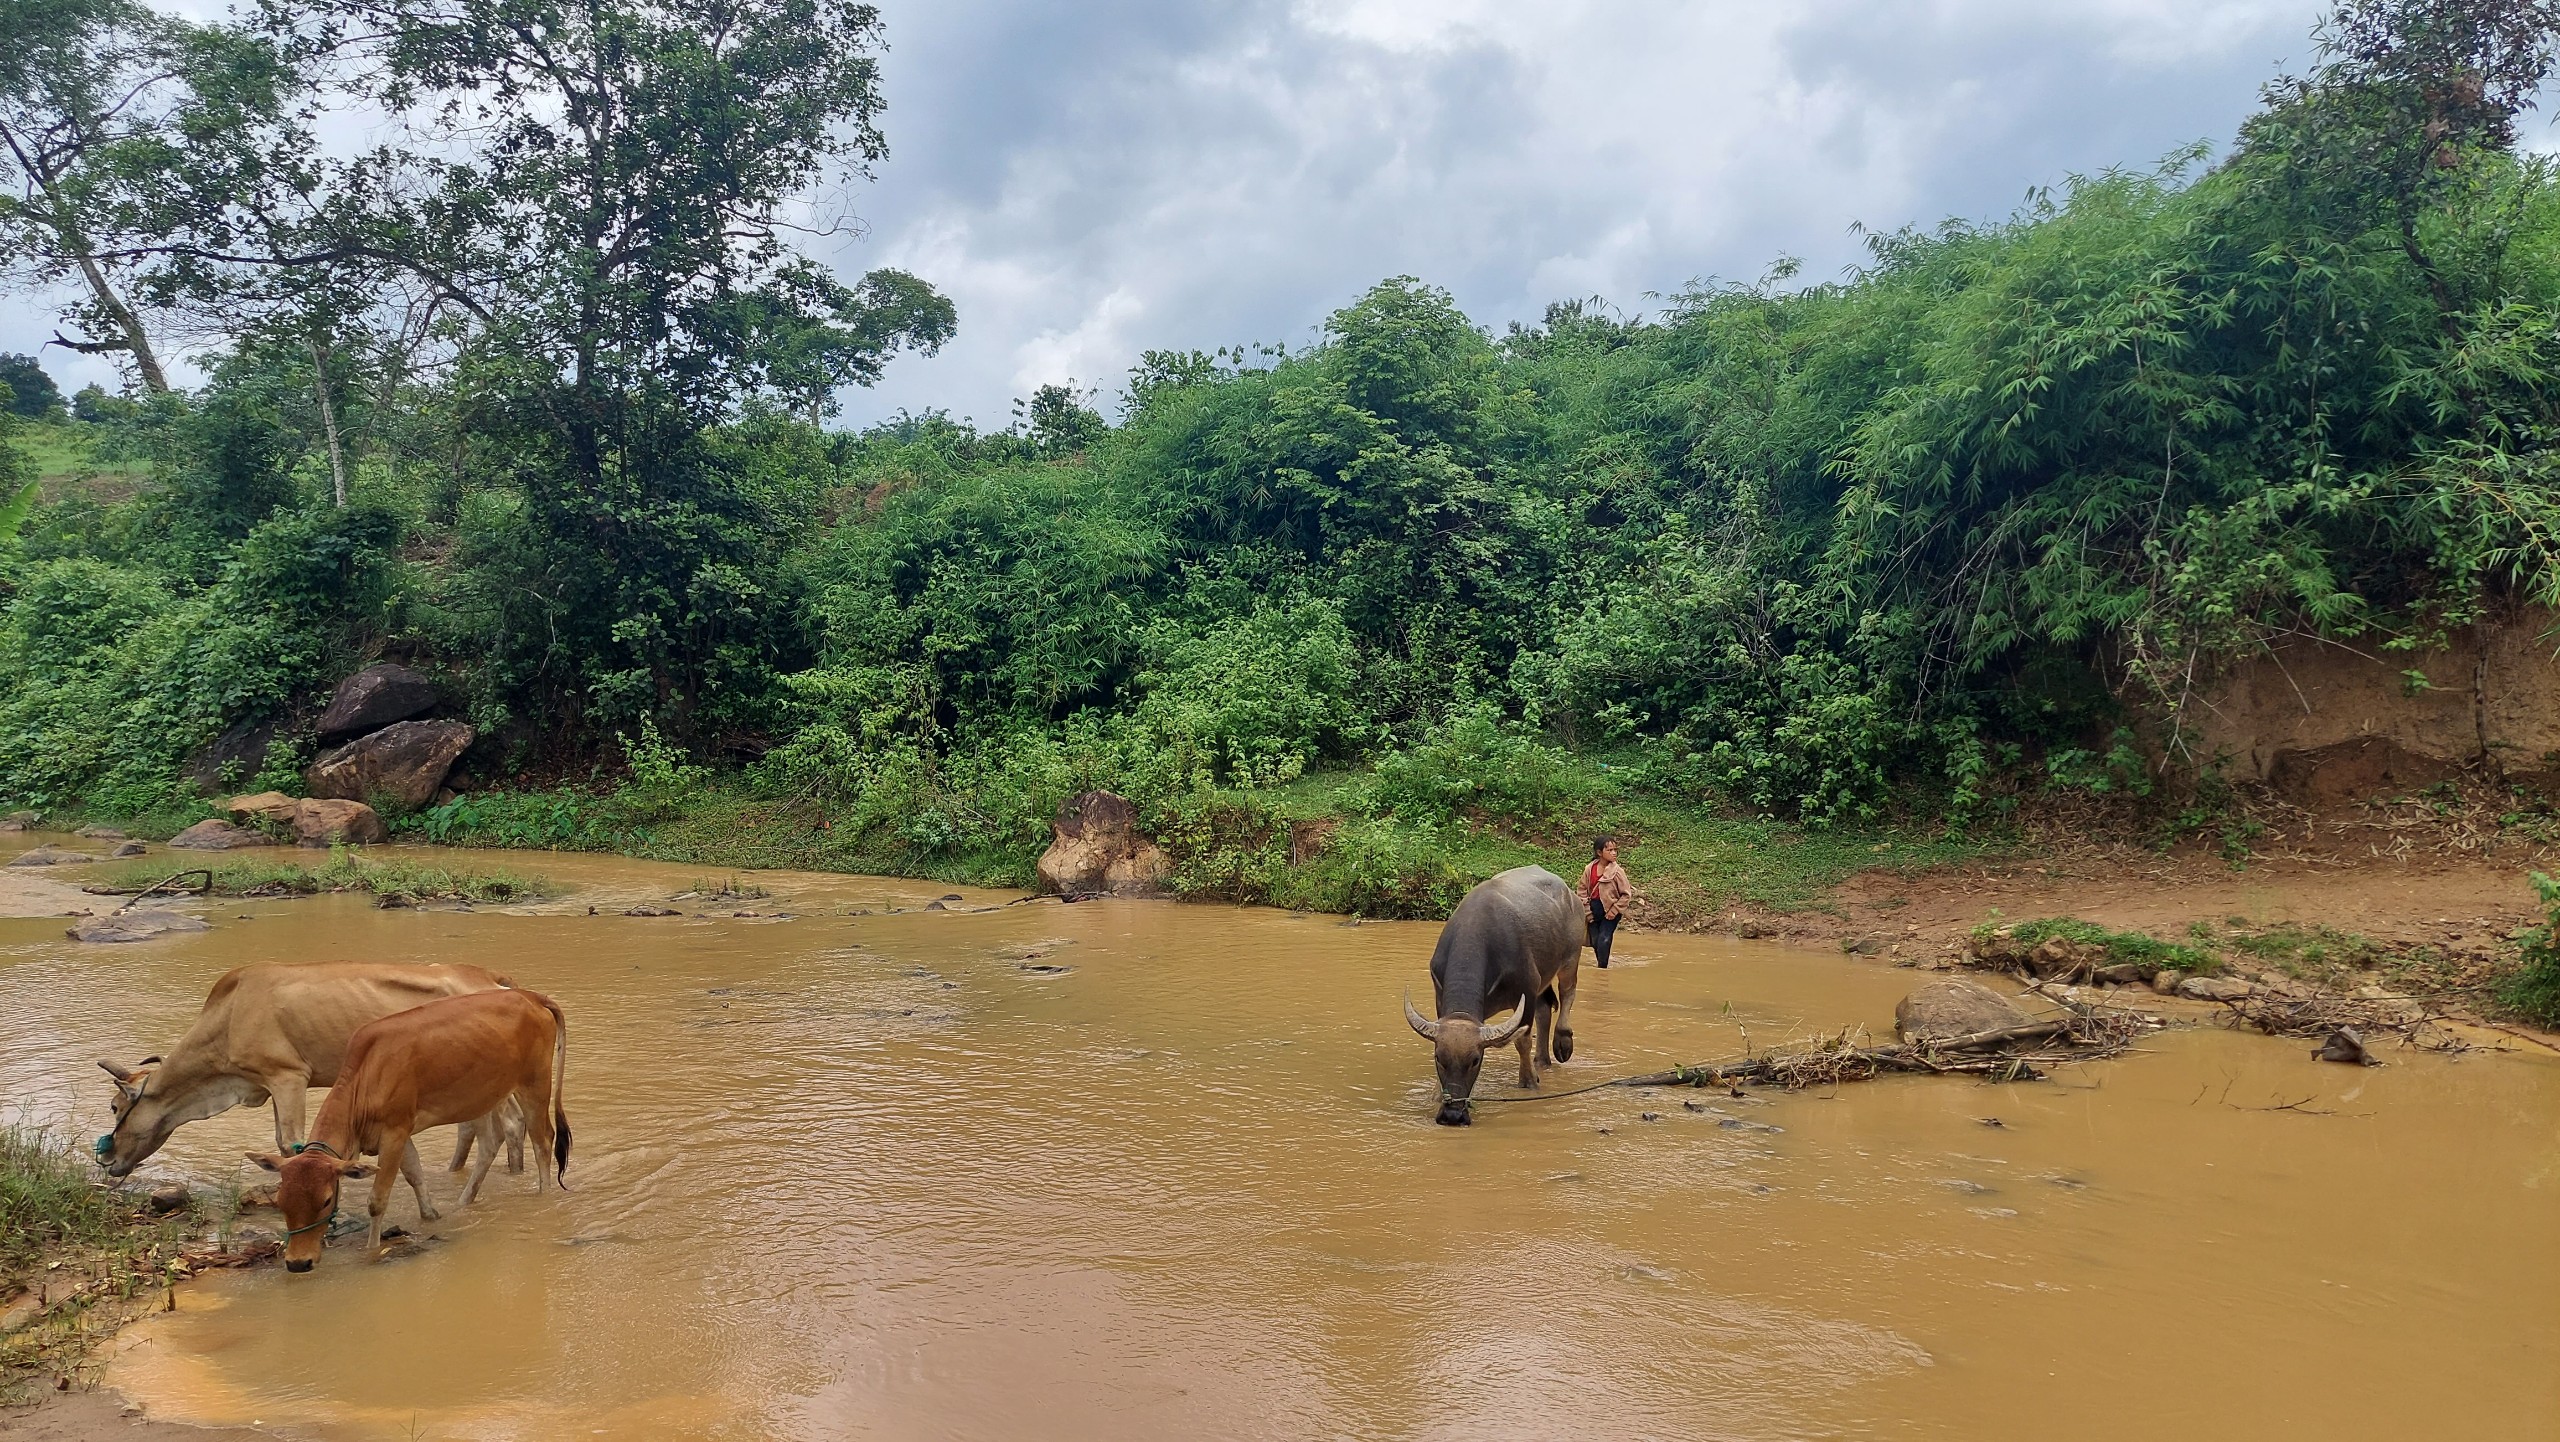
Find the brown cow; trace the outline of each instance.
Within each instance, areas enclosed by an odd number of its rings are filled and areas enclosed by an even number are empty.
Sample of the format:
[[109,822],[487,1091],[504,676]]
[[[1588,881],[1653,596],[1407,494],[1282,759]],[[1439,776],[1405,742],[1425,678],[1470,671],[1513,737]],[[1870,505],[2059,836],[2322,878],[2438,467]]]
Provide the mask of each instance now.
[[[394,1173],[361,1163],[365,1153],[388,1159],[409,1153],[411,1135],[423,1128],[486,1118],[512,1097],[522,1110],[535,1146],[538,1186],[565,1173],[571,1135],[562,1105],[566,1041],[565,1016],[551,999],[520,989],[471,994],[436,1001],[369,1023],[350,1040],[344,1064],[312,1127],[310,1141],[290,1155],[248,1154],[252,1162],[279,1175],[277,1203],[287,1218],[286,1269],[305,1273],[315,1264],[344,1179],[372,1177],[367,1254],[381,1256],[383,1219],[394,1185]],[[494,1148],[484,1145],[462,1199],[468,1205],[490,1165]]]
[[303,1140],[308,1087],[333,1085],[352,1035],[367,1022],[445,997],[507,988],[508,978],[475,965],[341,962],[267,963],[235,968],[216,981],[198,1018],[165,1059],[154,1057],[130,1068],[103,1061],[98,1064],[116,1080],[115,1128],[95,1145],[99,1161],[110,1177],[123,1178],[161,1147],[177,1126],[237,1107],[272,1100],[278,1149],[287,1151]]

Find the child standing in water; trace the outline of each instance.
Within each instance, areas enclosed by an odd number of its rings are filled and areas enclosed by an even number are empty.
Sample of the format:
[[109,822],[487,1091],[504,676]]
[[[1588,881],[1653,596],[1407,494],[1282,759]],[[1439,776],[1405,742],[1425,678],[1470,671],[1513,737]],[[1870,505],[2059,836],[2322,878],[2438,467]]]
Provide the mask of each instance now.
[[1594,842],[1593,860],[1586,869],[1582,889],[1589,913],[1588,940],[1600,968],[1608,968],[1615,931],[1635,893],[1625,868],[1618,861],[1618,846],[1613,838],[1601,837]]

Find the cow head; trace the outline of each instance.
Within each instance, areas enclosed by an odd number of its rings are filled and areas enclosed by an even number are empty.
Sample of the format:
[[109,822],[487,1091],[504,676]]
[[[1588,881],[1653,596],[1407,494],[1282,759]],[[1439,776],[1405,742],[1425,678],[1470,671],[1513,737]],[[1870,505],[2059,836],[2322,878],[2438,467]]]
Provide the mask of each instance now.
[[122,1179],[158,1150],[178,1124],[190,1118],[179,1115],[166,1096],[152,1095],[152,1083],[162,1059],[154,1056],[129,1069],[103,1060],[97,1064],[114,1079],[117,1094],[111,1108],[116,1121],[112,1131],[98,1138],[93,1148],[98,1161],[110,1177]]
[[287,1223],[285,1266],[292,1273],[310,1272],[320,1255],[327,1230],[336,1213],[341,1182],[350,1178],[360,1179],[374,1175],[374,1166],[341,1158],[321,1143],[307,1143],[291,1155],[248,1153],[248,1160],[279,1177],[275,1200]]
[[1433,1043],[1441,1099],[1435,1119],[1441,1125],[1461,1126],[1471,1124],[1470,1096],[1479,1074],[1485,1050],[1512,1039],[1531,1017],[1531,1003],[1524,999],[1508,1023],[1497,1026],[1481,1023],[1471,1017],[1453,1016],[1435,1022],[1420,1014],[1407,996],[1405,1003],[1406,1020],[1415,1032]]

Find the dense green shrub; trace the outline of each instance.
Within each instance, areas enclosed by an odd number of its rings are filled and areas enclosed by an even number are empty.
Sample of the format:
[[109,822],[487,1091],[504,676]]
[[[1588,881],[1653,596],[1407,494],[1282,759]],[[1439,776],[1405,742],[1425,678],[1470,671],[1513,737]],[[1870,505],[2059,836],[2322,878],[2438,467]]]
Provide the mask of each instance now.
[[2521,939],[2520,967],[2500,985],[2499,1001],[2538,1025],[2560,1029],[2560,883],[2537,871],[2529,876],[2545,914],[2544,923],[2527,931]]

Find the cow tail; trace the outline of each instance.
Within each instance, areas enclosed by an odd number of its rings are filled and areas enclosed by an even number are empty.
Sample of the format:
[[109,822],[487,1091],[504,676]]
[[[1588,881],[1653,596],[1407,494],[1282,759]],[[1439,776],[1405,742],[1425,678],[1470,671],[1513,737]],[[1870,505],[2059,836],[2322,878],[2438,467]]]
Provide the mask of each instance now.
[[555,1180],[566,1191],[564,1177],[571,1150],[571,1130],[563,1108],[566,1061],[566,1016],[556,1003],[546,997],[540,999],[555,1020],[555,1062],[552,1086],[551,1108],[554,1127]]

